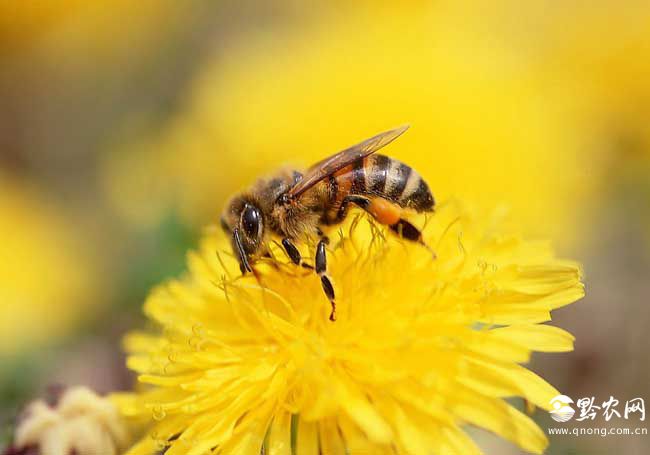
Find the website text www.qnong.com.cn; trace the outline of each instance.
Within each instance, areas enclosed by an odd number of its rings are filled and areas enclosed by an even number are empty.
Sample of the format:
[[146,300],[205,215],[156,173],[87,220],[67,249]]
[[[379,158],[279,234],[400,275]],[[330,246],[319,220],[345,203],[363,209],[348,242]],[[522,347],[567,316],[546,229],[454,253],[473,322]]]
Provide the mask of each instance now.
[[564,428],[552,427],[548,429],[548,435],[570,435],[574,436],[591,435],[598,435],[602,437],[611,436],[618,436],[623,435],[627,436],[646,435],[648,434],[648,429],[639,427],[635,428],[620,427],[610,428],[599,427],[593,428]]

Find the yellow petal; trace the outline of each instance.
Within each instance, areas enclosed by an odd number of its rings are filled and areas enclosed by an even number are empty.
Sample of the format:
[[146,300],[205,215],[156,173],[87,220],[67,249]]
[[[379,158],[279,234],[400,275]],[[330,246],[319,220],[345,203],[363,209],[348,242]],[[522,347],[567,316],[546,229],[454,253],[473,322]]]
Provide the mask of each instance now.
[[344,410],[359,426],[373,442],[384,444],[390,443],[393,435],[390,427],[366,398],[352,389],[353,386],[346,387],[344,384],[339,387],[340,394],[339,395],[340,404]]
[[321,421],[319,425],[320,445],[321,454],[346,454],[346,449],[345,444],[340,435],[336,420],[332,418],[328,418]]
[[454,455],[458,454],[467,455],[481,455],[481,451],[471,438],[464,432],[457,427],[453,426],[446,426],[441,428],[440,432],[441,442],[439,451],[440,455]]
[[267,449],[269,455],[291,455],[291,414],[284,411],[278,411],[271,425],[268,440]]
[[409,455],[426,455],[432,452],[422,432],[426,430],[417,426],[408,418],[402,409],[396,406],[393,411],[394,415],[394,421],[401,444]]
[[221,455],[248,455],[261,453],[264,437],[267,427],[260,420],[258,425],[247,425],[243,428],[231,438],[224,445],[220,447],[217,453]]
[[458,393],[456,400],[452,405],[454,411],[462,420],[486,429],[516,444],[523,449],[536,454],[542,454],[548,443],[547,438],[538,426],[527,416],[500,399],[490,398],[468,391]]
[[152,438],[150,437],[144,437],[128,450],[125,455],[150,455],[163,448]]
[[535,324],[523,324],[494,329],[490,331],[491,335],[496,338],[523,346],[529,349],[542,352],[565,352],[573,350],[573,341],[576,339],[571,334],[559,328],[547,325]]
[[480,322],[493,325],[528,324],[541,323],[546,322],[551,320],[551,316],[549,310],[542,308],[538,308],[526,305],[518,305],[499,303],[491,303],[480,306],[485,315],[479,318]]
[[467,345],[468,349],[480,354],[486,356],[499,360],[504,361],[508,360],[514,362],[523,363],[528,361],[530,357],[530,350],[521,344],[513,343],[506,339],[490,336],[491,331],[484,330],[475,333]]
[[[527,399],[536,405],[544,409],[550,409],[550,399],[559,394],[557,390],[543,379],[529,370],[519,365],[499,362],[489,359],[482,359],[476,356],[467,356],[468,362],[476,364],[476,368],[473,370],[476,374],[475,379],[483,382],[484,386],[489,388],[489,381],[495,381],[495,387],[503,387],[503,391],[510,390],[514,392],[496,396],[510,396],[519,395]],[[501,380],[495,379],[500,376]]]
[[123,340],[123,347],[128,352],[143,352],[141,353],[154,352],[163,348],[167,343],[167,341],[159,337],[140,332],[133,332],[125,336]]
[[302,455],[319,455],[318,432],[317,424],[313,422],[308,422],[303,419],[299,419],[298,424],[296,444],[296,453]]
[[371,449],[373,449],[373,445],[354,422],[347,416],[345,414],[339,418],[339,426],[343,435],[343,439],[345,439],[345,444],[350,454],[377,453]]
[[137,380],[143,383],[161,386],[166,387],[179,386],[185,383],[188,383],[193,381],[201,376],[201,374],[193,373],[194,374],[181,375],[177,376],[167,375],[164,376],[156,375],[145,374],[138,376]]

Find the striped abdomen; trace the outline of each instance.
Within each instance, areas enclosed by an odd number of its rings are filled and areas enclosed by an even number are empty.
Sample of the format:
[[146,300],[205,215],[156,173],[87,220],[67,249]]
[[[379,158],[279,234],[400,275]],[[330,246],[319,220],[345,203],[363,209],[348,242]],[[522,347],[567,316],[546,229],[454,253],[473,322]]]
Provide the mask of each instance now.
[[418,212],[429,211],[433,210],[434,199],[427,184],[417,172],[409,166],[395,159],[379,154],[373,154],[340,170],[330,177],[331,205],[330,220],[334,219],[333,215],[347,195],[359,195],[371,197],[380,197],[395,203],[403,208],[409,208]]

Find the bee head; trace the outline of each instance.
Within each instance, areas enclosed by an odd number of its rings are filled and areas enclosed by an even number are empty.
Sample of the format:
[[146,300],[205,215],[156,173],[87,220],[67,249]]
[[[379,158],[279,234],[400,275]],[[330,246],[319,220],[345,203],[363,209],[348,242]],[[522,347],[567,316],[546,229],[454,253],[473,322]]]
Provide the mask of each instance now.
[[231,235],[231,239],[233,251],[240,263],[240,269],[242,273],[253,272],[249,261],[261,248],[264,232],[264,223],[261,210],[254,204],[240,199],[235,199],[231,203],[228,209],[221,218],[221,225],[225,232]]

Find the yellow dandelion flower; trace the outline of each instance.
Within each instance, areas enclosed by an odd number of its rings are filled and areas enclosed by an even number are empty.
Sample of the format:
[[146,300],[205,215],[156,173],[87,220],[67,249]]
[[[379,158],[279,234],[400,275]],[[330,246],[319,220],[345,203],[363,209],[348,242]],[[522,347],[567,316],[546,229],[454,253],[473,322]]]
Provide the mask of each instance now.
[[[263,448],[270,454],[429,454],[474,454],[480,451],[462,428],[471,424],[491,431],[531,452],[541,453],[548,443],[544,434],[530,418],[503,399],[507,397],[522,397],[545,410],[558,391],[520,364],[528,361],[531,351],[559,352],[572,350],[573,336],[547,324],[551,311],[584,296],[577,264],[556,259],[546,243],[526,242],[499,229],[497,217],[477,217],[457,203],[448,202],[426,221],[423,238],[436,250],[436,259],[423,246],[403,241],[360,215],[350,219],[330,242],[328,266],[338,294],[338,321],[328,321],[330,307],[314,272],[293,266],[277,248],[272,250],[276,260],[257,264],[258,279],[241,276],[227,238],[219,232],[206,235],[199,251],[188,255],[189,275],[156,288],[145,304],[145,313],[161,330],[129,334],[125,340],[129,367],[138,373],[142,391],[114,397],[126,415],[151,421],[147,435],[129,451],[129,455],[147,454],[167,448],[166,455],[256,454]],[[302,252],[314,254],[311,245]]]

